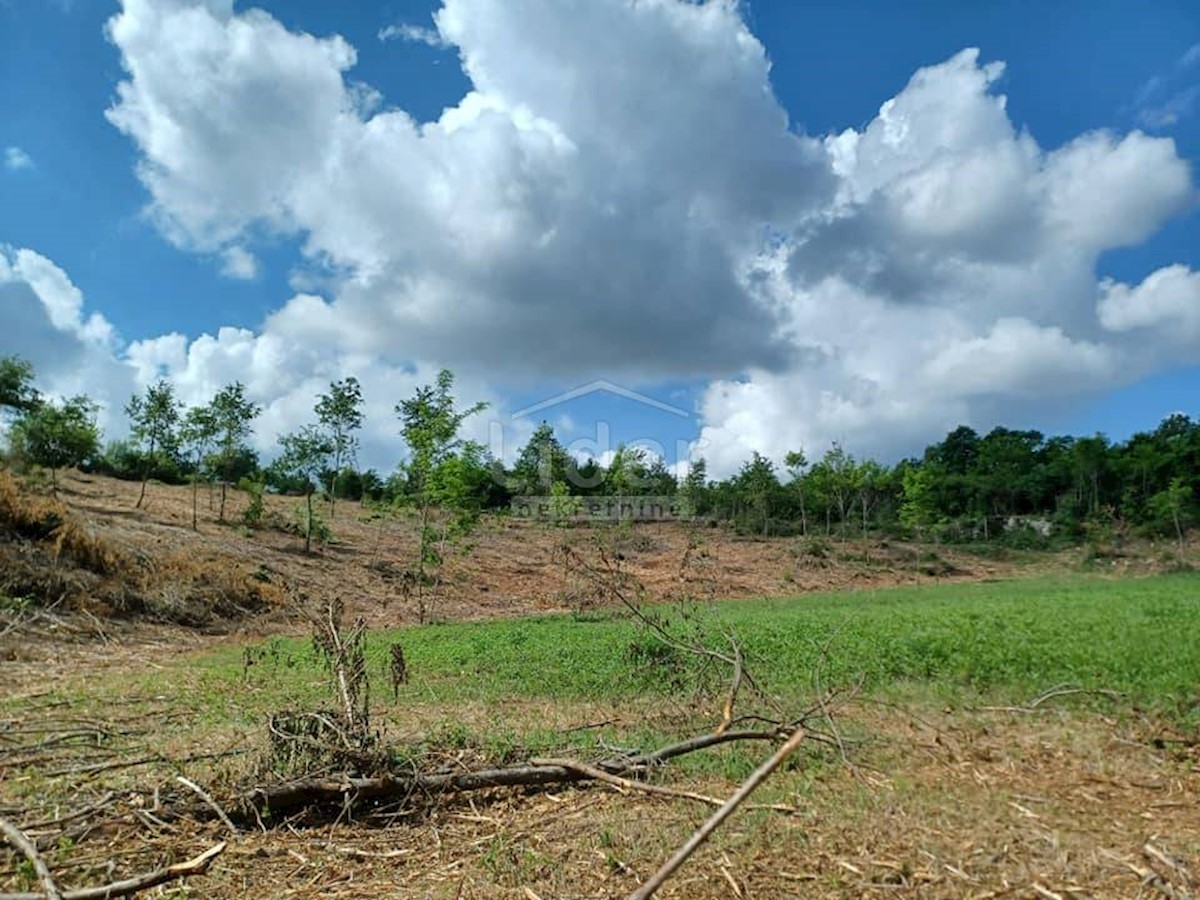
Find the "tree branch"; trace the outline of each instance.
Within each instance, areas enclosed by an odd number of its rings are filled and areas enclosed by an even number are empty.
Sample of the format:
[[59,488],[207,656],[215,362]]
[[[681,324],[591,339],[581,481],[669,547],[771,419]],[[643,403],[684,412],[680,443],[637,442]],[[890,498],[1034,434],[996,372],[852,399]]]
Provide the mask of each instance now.
[[802,726],[795,730],[783,745],[747,779],[735,794],[728,799],[650,879],[629,896],[629,900],[648,900],[724,822],[766,778],[770,776],[799,745],[807,736],[807,730]]
[[[72,890],[52,895],[60,900],[108,900],[112,898],[125,897],[182,878],[206,873],[213,860],[226,849],[227,844],[223,841],[190,860],[165,867],[165,868],[101,886]],[[0,893],[0,900],[45,900],[49,893]]]
[[0,818],[0,829],[6,840],[22,853],[30,862],[43,886],[43,893],[34,896],[42,900],[63,900],[63,896],[52,875],[38,851],[35,845],[21,829],[5,819]]

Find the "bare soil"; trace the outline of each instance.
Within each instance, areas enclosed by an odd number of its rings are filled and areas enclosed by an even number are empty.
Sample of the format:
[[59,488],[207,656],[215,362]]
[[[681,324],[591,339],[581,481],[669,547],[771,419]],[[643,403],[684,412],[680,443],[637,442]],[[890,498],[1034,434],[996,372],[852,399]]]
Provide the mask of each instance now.
[[[336,540],[306,556],[300,536],[275,525],[250,530],[238,524],[249,499],[243,492],[228,490],[225,523],[217,521],[219,498],[203,486],[199,493],[198,531],[192,531],[192,489],[151,483],[142,510],[135,509],[139,484],[69,472],[61,477],[60,497],[68,507],[115,543],[146,549],[216,555],[253,566],[316,599],[339,595],[352,614],[365,616],[371,626],[394,626],[417,621],[416,604],[404,596],[402,571],[413,559],[417,533],[414,522],[374,516],[357,503],[340,501],[331,514],[327,503],[318,507]],[[679,587],[680,563],[690,541],[698,542],[711,596],[727,599],[797,595],[809,592],[913,584],[950,579],[972,580],[1010,577],[1020,569],[1015,563],[989,560],[942,546],[938,549],[892,541],[828,541],[815,534],[812,539],[741,537],[724,528],[693,528],[676,523],[639,523],[621,547],[625,568],[648,588],[650,599],[668,599]],[[585,548],[599,533],[588,526],[566,528],[485,516],[469,539],[451,559],[441,596],[434,602],[433,616],[444,621],[461,621],[565,610],[581,598],[559,552],[564,544]],[[285,526],[292,521],[300,499],[266,495],[266,519]]]

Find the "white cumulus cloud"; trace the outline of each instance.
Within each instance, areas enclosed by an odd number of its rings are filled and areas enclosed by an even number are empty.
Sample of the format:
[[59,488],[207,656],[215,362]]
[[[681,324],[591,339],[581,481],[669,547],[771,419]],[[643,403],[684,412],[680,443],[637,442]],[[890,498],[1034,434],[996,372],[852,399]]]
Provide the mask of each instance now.
[[131,345],[126,358],[142,374],[165,369],[198,396],[237,376],[251,384],[273,429],[303,417],[320,382],[366,371],[391,403],[415,379],[444,363],[462,372],[474,395],[497,399],[504,383],[605,378],[646,385],[665,378],[704,380],[701,442],[715,473],[727,472],[752,449],[777,457],[801,445],[813,455],[837,439],[857,453],[906,453],[961,420],[982,426],[1047,409],[1167,365],[1155,348],[1194,323],[1190,274],[1150,276],[1136,288],[1104,282],[1096,267],[1106,250],[1138,244],[1195,200],[1192,173],[1169,138],[1092,131],[1054,148],[1014,125],[1000,87],[1005,67],[970,48],[915,73],[866,126],[823,137],[800,133],[772,91],[768,55],[730,0],[700,4],[681,0],[445,0],[435,17],[437,39],[455,47],[472,89],[435,121],[419,122],[403,110],[404,96],[386,98],[350,78],[358,55],[345,38],[292,31],[264,11],[235,9],[231,0],[125,0],[107,28],[126,72],[107,117],[135,146],[152,217],[171,242],[217,259],[236,277],[256,268],[245,246],[264,233],[299,240],[313,288],[289,298],[257,331],[227,329],[195,340],[172,335]]
[[241,246],[233,246],[222,251],[221,256],[222,262],[221,273],[226,277],[237,280],[253,280],[259,275],[259,266],[257,258]]
[[121,342],[110,323],[98,312],[85,313],[83,295],[64,271],[44,256],[29,249],[0,245],[0,303],[4,326],[0,331],[0,355],[18,355],[33,363],[38,374],[38,389],[53,396],[71,396],[85,392],[102,403],[101,425],[120,434],[124,429],[120,409],[135,385],[134,372],[116,357]]
[[377,34],[379,40],[385,42],[399,40],[410,43],[421,43],[434,48],[442,48],[449,45],[436,29],[404,23],[385,26]]
[[15,172],[26,169],[30,169],[34,168],[34,164],[33,160],[26,151],[17,146],[7,146],[4,151],[4,165],[7,170]]
[[1099,319],[1106,329],[1119,333],[1139,333],[1142,341],[1151,340],[1156,349],[1176,343],[1187,350],[1188,361],[1200,360],[1200,273],[1178,263],[1153,272],[1139,284],[1133,286],[1109,280],[1102,282],[1102,295],[1098,304]]

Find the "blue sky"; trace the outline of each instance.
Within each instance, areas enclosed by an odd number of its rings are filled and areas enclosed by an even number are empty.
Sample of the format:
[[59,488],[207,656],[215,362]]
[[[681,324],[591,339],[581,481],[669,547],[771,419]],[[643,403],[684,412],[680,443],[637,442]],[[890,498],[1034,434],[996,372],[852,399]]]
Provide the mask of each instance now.
[[[527,431],[508,412],[598,377],[627,385],[693,412],[686,422],[625,400],[595,397],[564,405],[556,421],[567,439],[593,437],[604,420],[616,440],[651,439],[669,451],[690,440],[722,470],[755,448],[776,456],[799,444],[818,454],[833,440],[891,459],[920,449],[958,421],[1127,436],[1177,409],[1200,414],[1200,222],[1192,168],[1200,150],[1200,7],[1180,0],[1141,3],[751,2],[705,17],[672,0],[635,12],[625,0],[599,0],[584,16],[574,0],[537,0],[521,15],[493,0],[370,3],[0,0],[0,245],[8,248],[0,292],[0,351],[31,354],[53,390],[84,385],[115,407],[150,377],[166,372],[197,402],[222,380],[244,379],[268,409],[262,442],[303,420],[315,387],[352,371],[376,394],[368,450],[378,465],[397,455],[387,411],[414,382],[445,363],[459,372],[464,391],[490,399],[510,449]],[[80,322],[43,322],[19,304],[61,305],[66,283],[83,294]],[[442,133],[422,132],[471,92],[483,100]],[[831,142],[849,128],[857,150],[849,172]],[[100,337],[82,326],[92,312],[112,326]],[[237,49],[250,48],[236,64],[207,65]],[[367,96],[374,98],[344,116],[347,98]],[[179,27],[187,15],[204,16],[205,28]],[[896,113],[888,126],[879,108],[892,97]],[[63,276],[47,277],[21,247]],[[994,190],[985,209],[962,206]]]

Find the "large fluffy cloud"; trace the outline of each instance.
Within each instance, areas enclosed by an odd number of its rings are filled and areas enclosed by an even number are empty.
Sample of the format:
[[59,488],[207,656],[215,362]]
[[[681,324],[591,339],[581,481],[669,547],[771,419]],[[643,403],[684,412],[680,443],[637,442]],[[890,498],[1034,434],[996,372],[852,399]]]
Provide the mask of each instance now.
[[417,123],[400,109],[378,109],[378,96],[347,79],[356,52],[341,39],[294,34],[260,11],[234,13],[230,3],[128,0],[108,27],[128,73],[108,118],[138,143],[153,213],[173,240],[205,251],[220,250],[256,228],[303,235],[309,260],[346,274],[334,301],[342,339],[361,350],[403,360],[419,353],[457,364],[467,361],[499,370],[565,374],[588,370],[697,375],[738,371],[748,362],[777,366],[784,356],[769,319],[733,276],[737,260],[760,241],[763,224],[794,225],[832,197],[835,181],[819,142],[794,134],[769,88],[765,51],[741,21],[733,3],[541,1],[515,6],[490,0],[448,0],[436,19],[442,37],[457,47],[475,89],[435,122]]
[[1102,285],[1102,295],[1098,309],[1101,324],[1112,332],[1137,334],[1141,340],[1148,342],[1157,352],[1173,350],[1179,353],[1183,361],[1191,363],[1200,361],[1200,274],[1177,264],[1155,271],[1138,285],[1132,286],[1107,280]]
[[1137,244],[1194,200],[1191,173],[1169,139],[1091,132],[1049,152],[1011,125],[1004,98],[993,90],[1003,66],[979,64],[977,51],[966,50],[943,64],[921,70],[862,132],[850,130],[825,141],[842,183],[835,206],[745,267],[745,285],[778,314],[798,356],[786,372],[753,370],[740,379],[715,381],[704,395],[701,449],[725,472],[754,448],[778,456],[797,445],[819,450],[838,439],[857,452],[895,455],[964,420],[982,425],[1022,418],[1134,379],[1167,362],[1162,346],[1196,325],[1197,277],[1182,265],[1163,269],[1136,288],[1096,280],[1097,260],[1108,249]]
[[120,428],[120,405],[135,386],[134,372],[116,358],[120,341],[109,322],[98,312],[85,315],[83,295],[66,274],[50,260],[31,250],[0,246],[0,308],[3,312],[3,326],[0,330],[0,355],[18,354],[32,362],[39,373],[39,388],[52,396],[70,396],[84,392],[105,402],[100,419],[105,428]]
[[1139,243],[1194,199],[1191,173],[1170,139],[1095,131],[1052,149],[1014,127],[997,86],[1004,67],[969,50],[918,72],[865,128],[819,138],[796,133],[770,87],[768,57],[730,0],[696,3],[679,0],[446,0],[436,17],[437,42],[456,49],[473,89],[436,121],[418,122],[352,76],[357,51],[340,37],[293,33],[261,10],[235,10],[232,0],[125,0],[107,29],[127,72],[107,116],[136,146],[151,213],[169,240],[220,261],[235,278],[255,275],[253,248],[267,234],[300,238],[310,283],[327,289],[288,300],[256,333],[229,329],[190,343],[180,335],[139,342],[127,354],[140,379],[165,370],[198,395],[237,376],[254,386],[278,428],[308,411],[313,388],[350,371],[365,372],[394,398],[437,361],[466,372],[478,394],[488,393],[482,378],[611,378],[648,383],[665,376],[703,378],[701,450],[721,473],[754,449],[772,454],[841,440],[856,452],[895,455],[961,420],[983,425],[1126,381],[1187,354],[1178,335],[1196,333],[1196,275],[1182,266],[1165,268],[1134,287],[1097,279],[1103,252]]

